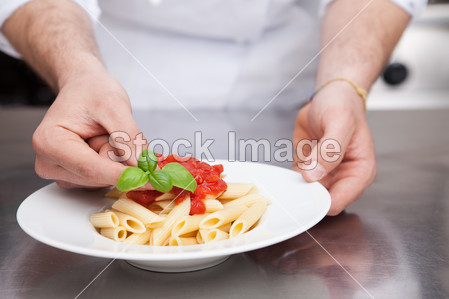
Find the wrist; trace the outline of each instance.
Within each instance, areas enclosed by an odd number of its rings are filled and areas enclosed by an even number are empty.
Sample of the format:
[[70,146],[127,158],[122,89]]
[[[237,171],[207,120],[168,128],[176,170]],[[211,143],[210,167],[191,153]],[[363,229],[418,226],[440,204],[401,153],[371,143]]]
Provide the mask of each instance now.
[[360,87],[367,91],[368,91],[373,83],[377,78],[377,75],[373,78],[365,73],[367,73],[366,68],[359,67],[357,70],[349,68],[344,68],[337,71],[328,71],[330,72],[319,71],[319,75],[318,73],[315,84],[315,88],[317,88],[323,84],[334,78],[346,78],[356,83]]
[[315,103],[316,106],[320,106],[323,111],[341,111],[342,109],[347,112],[351,112],[357,116],[365,117],[366,112],[365,109],[365,99],[357,92],[356,88],[349,83],[343,80],[339,80],[331,83],[323,87],[314,97],[312,103]]
[[78,57],[71,58],[69,62],[63,66],[57,74],[57,87],[59,91],[65,86],[71,82],[80,78],[84,76],[95,74],[108,74],[101,60],[97,56],[90,53],[82,53],[76,56]]

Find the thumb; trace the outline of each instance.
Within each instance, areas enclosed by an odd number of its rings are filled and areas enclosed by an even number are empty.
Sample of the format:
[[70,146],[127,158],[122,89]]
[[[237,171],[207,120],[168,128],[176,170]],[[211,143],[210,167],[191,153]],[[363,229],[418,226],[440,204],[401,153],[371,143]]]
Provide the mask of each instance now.
[[340,117],[337,119],[329,119],[325,120],[323,131],[323,136],[317,141],[312,141],[312,149],[308,158],[310,164],[299,167],[304,179],[309,182],[318,181],[322,179],[335,169],[341,162],[344,156],[349,143],[354,133],[355,128],[351,119],[352,118]]

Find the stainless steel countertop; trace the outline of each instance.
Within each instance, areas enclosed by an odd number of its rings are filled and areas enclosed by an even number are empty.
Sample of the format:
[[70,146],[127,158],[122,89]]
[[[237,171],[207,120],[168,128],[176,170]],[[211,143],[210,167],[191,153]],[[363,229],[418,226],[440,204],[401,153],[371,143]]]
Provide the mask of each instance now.
[[[449,183],[449,110],[431,111],[369,112],[368,116],[375,140],[378,162],[378,174],[375,184],[365,192],[362,198],[337,217],[328,217],[306,233],[284,242],[261,250],[235,255],[225,262],[213,268],[195,272],[175,274],[157,273],[140,270],[122,261],[115,261],[101,273],[111,260],[79,255],[53,248],[35,241],[21,230],[16,221],[16,210],[23,199],[49,182],[36,177],[33,169],[34,155],[31,145],[31,135],[45,111],[41,109],[0,109],[0,278],[0,298],[74,298],[83,290],[79,298],[165,297],[220,298],[370,298],[449,298]],[[193,132],[201,129],[204,133],[203,138],[217,138],[211,148],[218,158],[227,158],[226,138],[229,130],[236,130],[238,138],[246,137],[275,139],[279,137],[290,137],[293,128],[294,112],[264,112],[254,123],[248,122],[254,113],[198,111],[194,112],[200,122],[195,122],[183,111],[160,114],[136,113],[136,119],[148,138],[165,137],[169,142],[181,137],[193,139]],[[289,167],[288,163],[273,163]]]

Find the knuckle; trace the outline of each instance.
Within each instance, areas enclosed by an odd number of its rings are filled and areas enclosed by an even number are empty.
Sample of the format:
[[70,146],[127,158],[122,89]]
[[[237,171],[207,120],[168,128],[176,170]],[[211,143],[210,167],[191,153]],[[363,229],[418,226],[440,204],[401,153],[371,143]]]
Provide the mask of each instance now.
[[52,144],[54,143],[52,139],[54,135],[47,126],[41,124],[35,131],[33,134],[32,139],[32,145],[36,153],[40,154],[44,154],[48,153],[51,149]]
[[41,127],[38,127],[33,134],[32,139],[32,145],[36,153],[40,153],[43,152],[44,148],[42,140],[42,131]]

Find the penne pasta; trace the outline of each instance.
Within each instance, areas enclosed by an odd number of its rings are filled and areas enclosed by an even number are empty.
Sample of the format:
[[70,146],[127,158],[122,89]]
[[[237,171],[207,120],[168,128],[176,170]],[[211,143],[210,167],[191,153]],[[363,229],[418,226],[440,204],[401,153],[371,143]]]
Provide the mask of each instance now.
[[255,203],[259,201],[263,201],[267,203],[268,205],[269,201],[265,197],[257,193],[252,193],[231,201],[223,205],[225,209],[232,207],[239,206],[244,206],[249,207]]
[[[161,246],[169,246],[169,238],[167,238]],[[151,244],[151,238],[150,240],[150,246]]]
[[135,217],[116,211],[113,211],[118,217],[120,225],[122,226],[128,231],[132,233],[144,233],[146,230],[146,228],[142,221],[141,221]]
[[124,241],[124,242],[129,243],[140,245],[144,245],[149,243],[150,238],[151,234],[151,230],[149,229],[148,228],[145,232],[138,234],[140,233],[134,233],[127,237]]
[[253,186],[248,193],[248,194],[259,193],[259,191],[257,187],[253,185]]
[[204,240],[203,240],[201,235],[199,231],[198,231],[196,235],[196,240],[198,244],[203,244],[204,242]]
[[247,208],[244,206],[233,206],[213,213],[204,218],[200,223],[199,226],[200,229],[208,229],[217,228],[221,226],[231,222],[238,218]]
[[112,188],[112,189],[108,191],[105,195],[105,197],[113,198],[117,199],[125,193],[121,191],[116,188]]
[[231,227],[232,223],[228,223],[224,225],[223,225],[217,228],[227,233],[229,233],[229,231]]
[[165,215],[160,213],[163,211],[162,210],[158,205],[154,204],[150,204],[147,208],[152,212],[161,216]]
[[118,226],[119,224],[119,219],[116,214],[110,211],[105,211],[107,212],[96,213],[92,215],[91,214],[90,220],[93,226],[97,228],[114,228]]
[[184,236],[187,234],[198,230],[199,226],[199,223],[209,214],[206,214],[202,215],[195,215],[191,216],[189,215],[181,218],[175,223],[171,232],[172,237],[173,236]]
[[199,232],[204,243],[208,243],[217,241],[227,239],[229,238],[229,234],[226,233],[219,229],[215,228],[215,229],[206,230],[204,229],[200,229]]
[[117,198],[120,199],[128,199],[126,192],[124,192]]
[[251,191],[250,190],[255,186],[251,184],[239,183],[227,183],[227,188],[225,192],[219,196],[219,200],[225,200],[236,199],[241,197],[249,193]]
[[234,221],[229,231],[230,237],[234,237],[242,234],[248,231],[262,216],[266,209],[267,205],[265,201],[259,201],[255,203]]
[[206,208],[206,213],[210,213],[218,211],[223,209],[224,208],[222,204],[219,200],[213,199],[207,199],[203,201],[205,202],[204,203]]
[[173,208],[169,214],[168,214],[166,219],[162,226],[154,229],[150,241],[150,245],[157,246],[163,246],[168,239],[175,223],[181,218],[185,216],[189,215],[190,209],[190,197],[188,197]]
[[197,231],[193,231],[189,233],[183,234],[182,237],[196,237],[196,235],[198,231],[196,230]]
[[159,206],[162,210],[161,209],[161,213],[166,214],[168,214],[173,208],[176,205],[174,200],[169,200],[171,201],[166,200],[164,201],[158,201],[153,204]]
[[155,198],[156,203],[157,202],[159,201],[163,201],[167,200],[171,201],[176,198],[176,194],[169,192],[168,193],[164,193],[161,195]]
[[175,237],[171,237],[169,242],[169,246],[176,246],[193,245],[198,244],[198,243],[195,237],[185,237],[173,236]]
[[100,234],[103,236],[116,241],[124,241],[127,235],[126,229],[124,227],[120,226],[113,228],[101,228],[100,230]]
[[218,198],[217,200],[218,200],[222,203],[223,207],[228,203],[234,200],[235,199],[222,199]]
[[142,221],[145,226],[150,228],[159,226],[163,223],[165,218],[154,213],[137,203],[130,199],[120,198],[112,206],[112,208],[121,212],[132,216]]
[[205,195],[203,200],[213,200],[217,199],[218,196],[216,196],[208,194],[209,195]]

